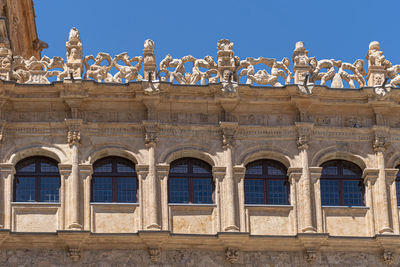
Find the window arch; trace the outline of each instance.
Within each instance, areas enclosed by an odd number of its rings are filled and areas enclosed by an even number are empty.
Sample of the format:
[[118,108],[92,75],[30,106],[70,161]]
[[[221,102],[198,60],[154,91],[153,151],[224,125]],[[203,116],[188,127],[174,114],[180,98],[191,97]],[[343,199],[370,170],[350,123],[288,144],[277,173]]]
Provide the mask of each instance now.
[[113,157],[108,157],[97,160],[93,165],[93,174],[91,184],[91,202],[109,202],[132,203],[137,203],[137,177],[134,164],[129,160],[119,157],[111,156]]
[[287,168],[280,162],[273,160],[257,160],[246,165],[245,182],[245,204],[264,204],[287,205],[289,204],[289,186],[287,174]]
[[343,160],[332,160],[324,163],[320,166],[323,168],[320,180],[321,196],[321,205],[340,206],[364,206],[364,195],[365,187],[362,178],[362,171],[359,166],[351,162]]
[[178,203],[201,204],[209,204],[214,202],[213,200],[214,186],[212,174],[212,167],[204,161],[193,158],[182,158],[172,162],[170,166],[168,185],[168,191],[169,203]]
[[49,158],[36,156],[34,157],[30,157],[20,161],[16,165],[16,173],[14,181],[14,202],[59,202],[60,176],[58,166],[58,162]]

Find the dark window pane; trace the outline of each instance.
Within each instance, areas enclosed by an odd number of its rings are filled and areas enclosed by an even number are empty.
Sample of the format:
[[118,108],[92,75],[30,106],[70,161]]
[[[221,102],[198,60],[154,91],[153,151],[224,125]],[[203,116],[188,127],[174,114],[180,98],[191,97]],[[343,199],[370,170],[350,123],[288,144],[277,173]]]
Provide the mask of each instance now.
[[93,181],[93,201],[96,202],[112,202],[112,178],[94,178]]
[[262,175],[262,165],[260,164],[256,164],[258,165],[252,165],[254,166],[249,165],[246,169],[246,174],[255,175]]
[[351,206],[361,206],[363,205],[363,201],[361,187],[359,186],[360,182],[361,181],[343,181],[344,199],[344,205]]
[[343,175],[348,176],[358,176],[358,175],[355,171],[355,170],[350,169],[346,168],[343,168]]
[[194,203],[198,203],[198,204],[202,203],[206,204],[208,203],[212,203],[212,197],[213,189],[212,180],[210,179],[206,179],[196,178],[198,179],[193,179],[194,193]]
[[40,166],[41,170],[41,172],[58,172],[58,168],[57,165],[52,164],[47,162],[41,162]]
[[31,163],[25,166],[23,166],[16,171],[21,172],[35,172],[35,162]]
[[40,191],[40,201],[47,202],[57,202],[59,201],[59,197],[60,179],[56,177],[42,177],[40,183],[41,186]]
[[328,167],[324,167],[322,171],[322,175],[338,175],[338,168],[335,166],[326,166]]
[[265,204],[264,195],[264,181],[261,179],[245,179],[245,200],[246,204]]
[[397,205],[400,206],[400,181],[396,181],[396,191],[397,201]]
[[117,166],[117,172],[122,173],[135,173],[135,169],[133,167],[123,163],[118,163]]
[[193,165],[193,173],[198,174],[206,174],[210,173],[210,171],[206,166],[202,166],[194,164]]
[[101,173],[105,173],[112,172],[112,163],[108,163],[101,165],[102,166],[95,167],[94,172]]
[[268,166],[268,175],[275,175],[284,176],[287,174],[281,169],[277,168],[273,166]]
[[279,180],[272,180],[268,181],[269,196],[268,201],[269,199],[269,204],[284,205],[288,204],[287,191],[286,185],[285,181]]
[[35,178],[33,177],[18,177],[16,181],[16,201],[19,202],[34,202],[35,200]]
[[186,178],[170,178],[169,181],[169,202],[172,203],[187,203],[189,202],[188,185],[188,179]]
[[135,203],[136,201],[136,178],[118,178],[117,183],[118,198],[117,202]]
[[321,204],[324,205],[328,205],[335,206],[340,205],[339,194],[339,181],[335,180],[322,180],[320,181],[321,193]]
[[172,166],[170,172],[173,173],[188,173],[188,165],[186,164],[178,164],[180,165],[176,165]]

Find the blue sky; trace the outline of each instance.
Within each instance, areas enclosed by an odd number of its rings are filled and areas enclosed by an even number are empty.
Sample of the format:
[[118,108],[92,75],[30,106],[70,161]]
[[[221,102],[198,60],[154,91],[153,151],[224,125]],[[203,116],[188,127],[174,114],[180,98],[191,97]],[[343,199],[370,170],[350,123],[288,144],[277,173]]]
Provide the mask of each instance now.
[[285,56],[291,58],[296,41],[303,40],[310,56],[315,56],[319,59],[329,58],[340,59],[347,62],[353,62],[358,58],[364,59],[368,49],[369,41],[379,40],[384,54],[393,64],[400,64],[399,0],[376,1],[368,0],[316,0],[290,1],[286,0],[266,1],[221,1],[215,0],[187,1],[152,1],[114,0],[35,0],[36,21],[39,38],[49,44],[49,48],[43,51],[41,55],[65,57],[65,43],[70,29],[75,26],[81,33],[84,55],[95,54],[101,51],[114,55],[127,51],[131,57],[142,54],[144,40],[149,38],[155,40],[156,50],[156,58],[159,63],[169,52],[175,58],[190,54],[198,58],[210,55],[216,58],[216,44],[219,39],[227,38],[234,42],[234,53],[241,58],[261,56],[280,59]]

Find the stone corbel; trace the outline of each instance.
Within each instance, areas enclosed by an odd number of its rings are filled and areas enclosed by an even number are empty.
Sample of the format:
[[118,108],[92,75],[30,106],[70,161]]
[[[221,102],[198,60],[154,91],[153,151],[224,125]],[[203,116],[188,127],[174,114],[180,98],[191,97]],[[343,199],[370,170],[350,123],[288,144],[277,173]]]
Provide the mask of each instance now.
[[148,248],[148,252],[150,260],[153,263],[159,263],[161,260],[161,249],[158,247],[151,247],[153,248]]
[[322,167],[309,167],[310,175],[312,183],[315,183],[320,179],[322,171]]
[[396,180],[398,171],[400,170],[398,169],[385,169],[385,173],[386,183],[388,185],[390,185]]
[[91,232],[87,231],[72,231],[64,230],[62,231],[57,231],[57,234],[60,239],[65,243],[67,248],[68,248],[68,256],[75,262],[79,260],[81,256],[81,247],[85,240],[89,238]]
[[239,257],[240,253],[239,249],[235,248],[227,248],[225,251],[225,260],[232,264],[237,263],[239,261]]
[[139,231],[138,234],[139,236],[146,245],[148,247],[148,251],[151,262],[156,263],[160,261],[161,259],[161,249],[160,249],[164,243],[168,241],[170,235],[170,231]]
[[304,258],[307,263],[312,264],[316,263],[318,260],[319,252],[320,248],[328,238],[330,234],[324,234],[302,233],[297,235],[297,236],[304,248]]
[[381,248],[382,254],[382,258],[381,258],[384,264],[388,265],[392,265],[393,264],[395,260],[395,256],[394,252],[397,251],[398,245],[400,241],[400,237],[398,235],[394,236],[388,235],[378,235],[377,234],[376,239],[379,244]]
[[289,183],[293,184],[294,182],[298,182],[300,179],[302,175],[303,168],[299,167],[289,167],[287,173],[287,174],[289,178]]
[[215,166],[211,168],[213,169],[212,170],[214,182],[221,181],[225,178],[226,172],[226,167],[223,167]]
[[364,182],[364,184],[368,184],[369,181],[371,185],[374,185],[379,176],[379,169],[367,168],[365,168],[362,175],[362,178]]

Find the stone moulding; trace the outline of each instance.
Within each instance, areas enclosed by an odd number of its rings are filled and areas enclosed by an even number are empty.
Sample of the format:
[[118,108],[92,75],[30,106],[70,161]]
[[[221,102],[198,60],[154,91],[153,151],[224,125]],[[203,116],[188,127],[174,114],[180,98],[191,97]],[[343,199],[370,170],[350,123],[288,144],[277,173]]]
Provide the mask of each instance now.
[[[286,57],[281,60],[263,57],[241,59],[234,55],[232,41],[225,39],[220,40],[217,45],[217,57],[215,61],[211,55],[198,59],[190,55],[179,58],[174,58],[168,54],[158,65],[155,61],[155,43],[151,40],[145,41],[142,55],[131,57],[125,52],[114,56],[101,52],[96,55],[83,56],[80,33],[76,28],[72,28],[66,43],[67,56],[66,60],[58,56],[51,58],[44,56],[40,59],[33,57],[26,59],[20,56],[13,55],[8,40],[8,36],[4,36],[0,41],[0,79],[23,84],[48,84],[54,81],[75,82],[83,80],[93,80],[97,82],[112,83],[126,83],[132,81],[143,81],[143,90],[145,94],[159,94],[159,82],[166,82],[183,85],[202,85],[220,83],[220,94],[233,98],[237,93],[239,84],[256,85],[267,85],[275,87],[280,87],[291,84],[298,84],[297,93],[301,95],[311,95],[316,85],[328,86],[332,88],[352,88],[375,87],[374,91],[378,98],[386,98],[392,87],[400,86],[400,65],[393,65],[383,54],[377,41],[371,42],[367,53],[368,69],[363,59],[357,59],[353,64],[333,59],[318,59],[310,57],[303,42],[297,42],[292,56],[293,68],[290,64],[290,60]],[[187,70],[189,64],[191,69]]]

